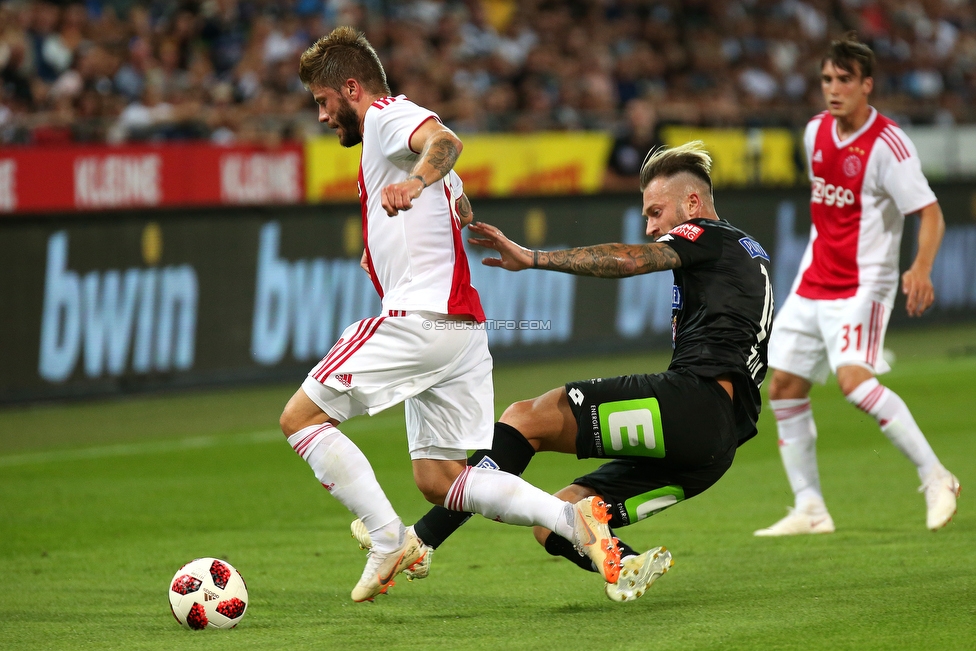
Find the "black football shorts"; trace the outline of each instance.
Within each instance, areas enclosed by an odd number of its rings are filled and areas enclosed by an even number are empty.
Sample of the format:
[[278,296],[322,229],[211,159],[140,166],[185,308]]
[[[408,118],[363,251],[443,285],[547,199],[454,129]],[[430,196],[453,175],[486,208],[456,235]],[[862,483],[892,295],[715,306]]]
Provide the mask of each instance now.
[[737,446],[732,401],[717,381],[679,369],[658,374],[622,376],[567,383],[566,388],[570,405],[578,424],[576,444],[578,458],[609,458],[613,460],[573,482],[593,489],[612,505],[611,528],[631,524],[702,492],[715,483],[731,466]]

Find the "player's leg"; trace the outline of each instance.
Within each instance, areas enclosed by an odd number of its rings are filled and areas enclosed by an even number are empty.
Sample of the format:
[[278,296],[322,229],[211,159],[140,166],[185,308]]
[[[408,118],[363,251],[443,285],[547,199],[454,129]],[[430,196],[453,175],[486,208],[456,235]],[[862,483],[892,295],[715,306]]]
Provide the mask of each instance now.
[[[464,449],[483,449],[489,447],[493,438],[493,397],[491,393],[491,364],[484,330],[471,331],[470,349],[449,375],[406,403],[406,413],[411,441],[411,451],[418,485],[429,501],[455,511],[478,513],[492,520],[526,526],[541,525],[576,543],[578,548],[597,560],[602,573],[611,582],[615,582],[619,555],[605,524],[606,513],[588,502],[574,505],[559,499],[521,479],[518,475],[498,471],[485,464],[480,467],[458,463],[450,465],[423,452],[429,447]],[[458,442],[459,433],[467,433],[468,438]]]
[[[516,475],[521,475],[535,453],[535,449],[516,428],[504,422],[496,422],[494,426],[494,430],[491,448],[478,450],[468,458],[467,465],[504,471]],[[471,513],[449,510],[442,506],[434,506],[413,525],[416,533],[426,544],[435,549],[438,547],[470,518]]]
[[300,416],[314,412],[308,401],[339,422],[356,415],[380,412],[427,388],[444,374],[467,340],[463,333],[424,328],[425,318],[420,315],[403,316],[366,319],[347,328],[338,342],[320,363],[310,372],[294,402],[290,403],[283,420],[294,433],[291,439],[293,445],[312,465],[323,484],[360,519],[371,543],[370,556],[362,575],[352,593],[354,601],[369,600],[387,590],[396,574],[424,558],[427,549],[403,526],[380,487],[367,460],[353,443],[335,428],[309,429]]
[[871,301],[854,304],[848,312],[849,327],[838,358],[837,377],[840,388],[849,402],[876,420],[885,436],[915,465],[925,493],[927,506],[927,528],[937,530],[949,522],[956,511],[956,499],[960,489],[958,480],[942,465],[901,397],[878,381],[874,374],[886,372],[889,368],[882,355],[884,339],[890,310],[881,303]]
[[[597,494],[610,506],[610,528],[618,528],[634,523],[709,488],[730,467],[737,444],[731,400],[717,382],[681,371],[654,375],[639,375],[569,383],[564,399],[577,427],[570,440],[565,435],[540,441],[539,450],[572,450],[581,458],[615,458],[593,472],[579,478],[557,495],[571,501]],[[622,566],[621,579],[631,585],[608,589],[608,595],[617,600],[633,599],[671,565],[670,555],[662,547],[640,554],[628,545],[621,545]],[[564,557],[590,570],[558,537],[537,528],[536,536],[550,554]]]
[[817,302],[792,294],[774,321],[769,344],[769,365],[773,370],[769,385],[769,399],[777,425],[779,453],[794,496],[794,506],[786,516],[769,527],[755,531],[756,536],[773,536],[833,532],[834,526],[825,505],[820,484],[816,450],[817,432],[809,397],[812,381],[824,382],[829,371],[825,346],[821,338],[817,317]]

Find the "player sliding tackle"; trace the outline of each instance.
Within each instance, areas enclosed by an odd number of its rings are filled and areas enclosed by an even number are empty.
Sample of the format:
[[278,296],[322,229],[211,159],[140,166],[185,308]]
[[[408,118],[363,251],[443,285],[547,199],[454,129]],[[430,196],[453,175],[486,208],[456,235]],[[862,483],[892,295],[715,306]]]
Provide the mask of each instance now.
[[609,530],[607,508],[598,499],[572,504],[532,486],[515,475],[466,466],[467,451],[491,445],[493,412],[492,364],[484,328],[429,328],[432,319],[476,323],[485,321],[478,294],[472,286],[459,231],[472,215],[460,178],[451,170],[462,149],[461,141],[433,113],[400,96],[392,97],[383,68],[369,41],[353,29],[341,26],[312,45],[301,57],[300,78],[319,106],[319,121],[334,129],[342,146],[362,145],[359,191],[363,217],[364,263],[382,300],[382,315],[352,324],[288,402],[279,423],[291,446],[310,466],[319,482],[363,522],[374,548],[351,598],[363,602],[387,591],[397,573],[423,562],[430,549],[404,526],[377,481],[367,458],[338,427],[349,418],[405,402],[408,441],[415,482],[428,500],[451,509],[476,512],[507,523],[547,526],[594,560],[609,583],[617,580],[620,556]]
[[[774,311],[766,252],[754,239],[717,217],[713,203],[710,173],[711,159],[700,141],[678,147],[653,151],[643,163],[640,180],[647,235],[656,241],[645,244],[607,244],[556,251],[530,251],[509,240],[495,226],[472,223],[470,242],[498,251],[500,258],[486,258],[482,263],[514,271],[533,268],[614,279],[669,269],[674,275],[673,310],[674,353],[667,372],[572,382],[535,398],[510,405],[495,426],[492,448],[480,450],[467,460],[470,466],[522,473],[536,451],[554,451],[575,454],[580,458],[604,458],[612,460],[555,494],[571,503],[598,497],[610,505],[611,526],[627,526],[700,493],[715,483],[731,466],[737,447],[754,436],[761,403],[759,389],[766,372],[766,341]],[[641,554],[621,542],[623,561],[619,582],[605,585],[607,596],[617,601],[633,600],[672,565],[671,554],[660,547]],[[413,528],[426,545],[436,548],[467,519],[468,515],[434,507]],[[564,538],[545,527],[536,527],[535,536],[551,555],[563,556],[587,570],[599,570]],[[371,542],[355,521],[352,528],[362,544]],[[429,566],[423,565],[414,569],[414,576],[425,576]]]

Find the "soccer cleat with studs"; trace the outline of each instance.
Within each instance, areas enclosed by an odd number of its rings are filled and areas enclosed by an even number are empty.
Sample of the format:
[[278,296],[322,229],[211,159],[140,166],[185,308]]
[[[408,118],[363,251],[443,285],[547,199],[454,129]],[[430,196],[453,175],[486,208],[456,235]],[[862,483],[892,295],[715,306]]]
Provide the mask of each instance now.
[[612,584],[617,582],[620,571],[620,550],[617,544],[617,539],[612,536],[608,524],[611,518],[609,505],[597,496],[592,496],[575,503],[574,547],[582,555],[589,557],[606,581]]
[[927,508],[927,528],[932,531],[936,531],[949,523],[956,512],[957,507],[956,502],[962,490],[958,479],[946,469],[940,467],[928,476],[919,489],[925,496]]
[[379,594],[386,594],[389,588],[395,584],[393,580],[397,574],[420,563],[429,552],[430,548],[423,544],[411,530],[407,530],[404,535],[404,540],[399,548],[387,553],[378,552],[374,549],[370,549],[366,566],[360,579],[350,595],[355,602],[371,601]]
[[[421,560],[404,569],[402,573],[406,576],[408,581],[423,579],[429,575],[434,549],[425,545],[427,552]],[[358,541],[361,550],[370,550],[372,546],[372,541],[369,533],[364,524],[360,519],[356,519],[350,524],[351,536]],[[413,528],[412,526],[407,529],[412,532]]]
[[633,601],[642,596],[653,583],[673,566],[673,559],[670,551],[663,547],[658,547],[637,556],[630,556],[622,561],[622,565],[617,583],[606,583],[605,591],[609,599],[618,602]]
[[813,534],[833,533],[835,529],[833,520],[821,502],[808,504],[800,508],[788,508],[788,515],[767,528],[756,530],[753,534],[758,537],[770,537]]

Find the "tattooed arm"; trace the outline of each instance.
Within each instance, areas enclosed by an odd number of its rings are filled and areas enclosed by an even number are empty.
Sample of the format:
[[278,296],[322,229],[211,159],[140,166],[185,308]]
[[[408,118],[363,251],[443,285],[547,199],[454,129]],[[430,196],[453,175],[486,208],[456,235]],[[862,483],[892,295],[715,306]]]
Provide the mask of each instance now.
[[432,117],[418,127],[411,137],[409,143],[412,150],[421,153],[405,181],[392,184],[383,188],[381,198],[381,204],[389,216],[395,216],[399,211],[411,208],[413,199],[419,197],[422,191],[448,174],[457,160],[463,148],[463,144],[452,131]]
[[619,278],[681,267],[681,261],[674,249],[664,243],[628,244],[613,243],[553,251],[533,251],[533,267],[581,275],[609,278]]
[[480,222],[469,225],[469,230],[479,237],[469,239],[470,243],[492,249],[500,253],[501,258],[487,258],[482,261],[484,265],[499,267],[512,271],[533,268],[545,269],[581,275],[610,278],[619,278],[681,267],[680,257],[669,245],[657,243],[639,244],[606,244],[555,251],[535,251],[524,248],[508,239],[496,227]]
[[462,192],[461,196],[457,200],[455,205],[457,213],[460,219],[460,225],[462,229],[473,222],[473,210],[470,202],[466,195]]

